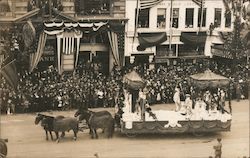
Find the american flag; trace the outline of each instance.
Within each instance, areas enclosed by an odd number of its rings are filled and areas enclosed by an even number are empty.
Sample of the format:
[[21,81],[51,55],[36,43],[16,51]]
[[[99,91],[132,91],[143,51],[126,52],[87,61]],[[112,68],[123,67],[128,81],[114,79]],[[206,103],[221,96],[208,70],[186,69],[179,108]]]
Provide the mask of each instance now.
[[200,7],[204,8],[205,0],[191,0]]
[[1,68],[0,72],[6,80],[8,84],[14,88],[15,90],[17,87],[18,81],[18,77],[17,73],[16,68],[15,60],[14,60],[10,62]]
[[145,9],[150,8],[158,4],[164,0],[139,0],[139,8],[141,9]]

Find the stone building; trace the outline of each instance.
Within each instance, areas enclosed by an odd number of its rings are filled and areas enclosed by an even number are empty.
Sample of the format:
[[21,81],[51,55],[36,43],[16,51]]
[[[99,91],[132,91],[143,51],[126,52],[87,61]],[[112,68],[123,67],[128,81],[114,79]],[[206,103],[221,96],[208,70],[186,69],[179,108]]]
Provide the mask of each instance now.
[[[145,62],[153,64],[158,63],[174,63],[181,59],[194,60],[198,58],[211,58],[213,55],[213,47],[220,47],[224,40],[220,37],[221,33],[230,32],[233,30],[233,15],[225,16],[226,8],[223,0],[205,0],[201,10],[201,4],[197,4],[197,1],[193,0],[159,0],[147,5],[142,1],[139,2],[137,7],[137,1],[133,0],[126,0],[126,17],[130,20],[126,23],[125,50],[125,55],[129,63],[140,62]],[[140,10],[137,12],[137,8]],[[138,17],[136,16],[138,12]]]

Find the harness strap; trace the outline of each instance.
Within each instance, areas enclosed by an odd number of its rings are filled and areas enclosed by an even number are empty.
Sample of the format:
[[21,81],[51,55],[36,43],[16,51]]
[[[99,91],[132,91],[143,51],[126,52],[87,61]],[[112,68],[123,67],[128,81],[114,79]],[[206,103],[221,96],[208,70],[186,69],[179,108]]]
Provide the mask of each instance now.
[[92,119],[94,115],[91,111],[91,114],[88,121],[89,123],[91,119]]
[[0,158],[5,158],[7,156],[1,153],[0,154]]

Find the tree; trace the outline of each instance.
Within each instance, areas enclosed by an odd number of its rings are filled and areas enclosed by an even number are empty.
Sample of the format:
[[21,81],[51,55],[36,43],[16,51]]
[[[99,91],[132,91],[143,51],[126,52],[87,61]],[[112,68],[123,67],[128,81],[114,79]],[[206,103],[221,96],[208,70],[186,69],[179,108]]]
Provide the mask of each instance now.
[[229,34],[224,44],[224,53],[227,54],[228,58],[229,58],[233,59],[232,68],[235,68],[239,61],[239,59],[245,58],[247,55],[247,48],[246,41],[242,38],[241,33],[243,29],[243,26],[241,21],[242,15],[242,7],[243,1],[241,0],[223,0],[226,9],[225,16],[225,17],[229,16],[233,13],[235,21],[234,20],[234,25],[233,32]]

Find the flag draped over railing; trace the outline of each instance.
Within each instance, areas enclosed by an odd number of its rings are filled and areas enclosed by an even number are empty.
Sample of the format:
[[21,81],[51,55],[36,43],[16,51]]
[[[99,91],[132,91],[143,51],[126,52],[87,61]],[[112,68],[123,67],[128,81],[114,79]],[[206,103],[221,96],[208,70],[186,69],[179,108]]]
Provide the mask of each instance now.
[[18,77],[16,69],[15,60],[14,60],[10,62],[9,63],[2,67],[0,72],[6,80],[9,85],[15,89],[17,88],[18,81]]
[[63,70],[62,67],[61,54],[69,55],[72,54],[76,54],[75,57],[75,68],[77,65],[79,53],[80,44],[80,40],[82,37],[82,32],[77,30],[71,30],[71,31],[59,33],[60,34],[56,34],[57,40],[57,50],[58,66],[58,70],[59,74],[62,74]]

